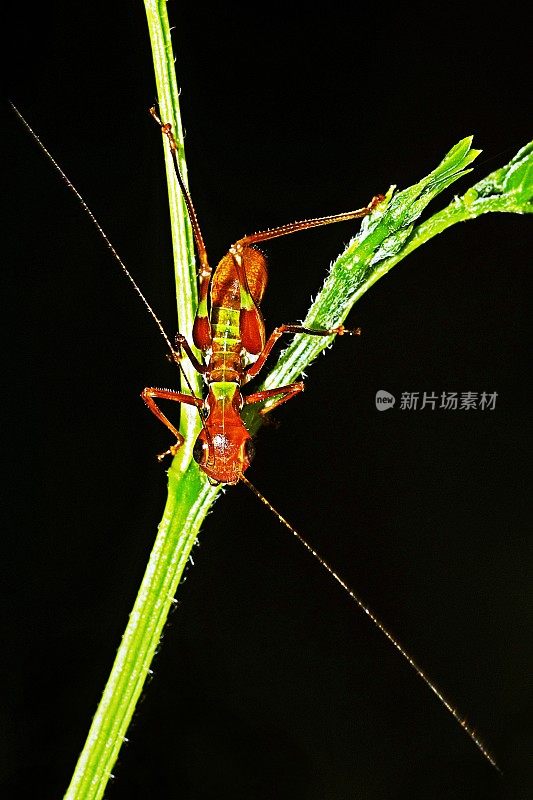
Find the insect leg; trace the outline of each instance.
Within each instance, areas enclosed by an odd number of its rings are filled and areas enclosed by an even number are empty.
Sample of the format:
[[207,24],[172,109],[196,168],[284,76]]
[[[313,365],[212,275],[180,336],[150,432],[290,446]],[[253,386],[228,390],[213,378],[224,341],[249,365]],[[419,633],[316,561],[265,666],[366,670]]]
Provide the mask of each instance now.
[[175,337],[175,345],[176,349],[173,353],[172,356],[175,362],[179,364],[182,358],[181,352],[181,348],[183,348],[187,354],[195,370],[202,375],[206,373],[207,367],[198,361],[191,347],[183,334],[177,333]]
[[[384,199],[384,195],[375,195],[366,207],[352,211],[334,215],[309,219],[286,224],[279,227],[245,236],[238,240],[229,250],[234,260],[241,289],[241,336],[244,347],[251,354],[255,355],[263,350],[262,325],[259,311],[249,289],[242,257],[246,250],[257,243],[319,226],[365,217],[372,213]],[[293,332],[307,332],[302,330]]]
[[184,442],[184,437],[167,417],[163,413],[155,401],[155,399],[159,399],[170,400],[195,406],[199,408],[203,405],[203,401],[199,398],[173,390],[148,387],[146,387],[141,394],[142,399],[153,414],[175,435],[177,442],[166,451],[158,456],[158,460],[162,460],[165,455],[175,455]]
[[257,360],[250,366],[246,372],[246,380],[250,380],[257,375],[264,365],[272,349],[279,338],[285,333],[305,334],[319,336],[344,335],[360,335],[360,328],[352,329],[347,329],[342,325],[328,329],[311,329],[298,324],[284,324],[274,329],[271,334]]
[[261,410],[260,415],[265,415],[270,412],[275,408],[291,399],[291,398],[304,391],[305,387],[303,382],[299,381],[291,384],[273,389],[263,390],[249,395],[244,398],[247,405],[260,402],[271,397],[279,395],[279,399],[271,405]]
[[207,350],[211,345],[212,341],[212,337],[208,306],[208,296],[212,270],[206,261],[201,267],[199,277],[199,301],[193,325],[193,340],[195,345],[203,351]]
[[343,213],[293,222],[268,230],[255,233],[244,237],[239,240],[235,245],[247,246],[304,230],[329,224],[346,221],[367,216],[373,212],[384,199],[384,195],[376,195],[372,199],[366,206],[356,210]]
[[253,355],[259,354],[265,346],[265,335],[264,324],[261,313],[249,287],[244,260],[245,253],[250,252],[253,248],[247,248],[238,243],[230,248],[229,253],[233,259],[238,277],[240,292],[240,317],[239,324],[241,341],[244,348],[247,352]]
[[199,349],[206,350],[211,344],[211,328],[209,320],[208,303],[208,293],[212,270],[209,264],[206,250],[192,199],[183,179],[179,166],[178,157],[179,147],[173,133],[171,123],[162,123],[154,107],[150,109],[150,114],[159,125],[163,134],[168,140],[172,159],[177,180],[183,195],[192,229],[200,263],[199,281],[199,302],[193,328],[193,342]]

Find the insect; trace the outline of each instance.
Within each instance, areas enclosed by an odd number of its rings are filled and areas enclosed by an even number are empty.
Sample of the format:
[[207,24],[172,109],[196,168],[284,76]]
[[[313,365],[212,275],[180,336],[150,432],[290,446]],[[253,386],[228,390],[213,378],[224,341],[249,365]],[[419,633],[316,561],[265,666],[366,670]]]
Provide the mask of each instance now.
[[267,284],[267,268],[265,255],[256,247],[258,243],[315,227],[364,217],[370,214],[384,198],[376,195],[365,208],[337,215],[300,221],[243,237],[233,244],[213,272],[209,264],[202,235],[191,198],[181,176],[177,159],[177,146],[170,124],[162,124],[153,107],[151,113],[169,142],[177,178],[187,206],[200,262],[199,303],[193,327],[193,342],[204,354],[205,363],[200,363],[183,334],[176,335],[177,356],[178,364],[183,347],[197,372],[203,376],[208,387],[206,399],[168,389],[146,388],[141,394],[149,410],[176,435],[177,443],[162,455],[175,455],[185,439],[155,402],[161,399],[189,404],[199,409],[203,426],[193,450],[194,458],[213,484],[234,484],[241,480],[254,455],[254,445],[240,415],[244,405],[256,404],[272,398],[274,402],[260,411],[263,415],[296,396],[305,389],[302,381],[271,389],[256,392],[243,396],[240,388],[258,375],[279,338],[286,333],[326,336],[359,333],[359,329],[348,330],[342,325],[329,329],[311,329],[295,324],[286,324],[276,327],[267,340],[260,305]]
[[[368,215],[379,202],[379,196],[362,209],[335,216],[302,221],[241,239],[230,250],[213,273],[208,264],[202,237],[191,200],[177,172],[186,199],[200,257],[200,301],[192,340],[205,353],[205,363],[199,363],[185,337],[178,335],[173,353],[176,361],[180,364],[182,348],[206,381],[208,389],[205,400],[178,392],[149,388],[144,390],[143,397],[149,408],[176,436],[176,442],[166,453],[173,455],[183,442],[181,435],[161,411],[156,401],[162,399],[185,403],[198,407],[202,420],[202,428],[195,446],[195,459],[212,482],[233,484],[240,480],[246,483],[303,544],[343,589],[363,610],[424,681],[469,735],[488,760],[495,766],[494,761],[482,743],[417,664],[379,620],[338,575],[247,480],[244,475],[253,456],[251,438],[239,415],[243,405],[272,400],[272,404],[265,413],[287,401],[302,391],[301,382],[267,391],[243,395],[240,388],[258,374],[278,338],[286,332],[301,333],[323,336],[350,332],[340,326],[326,331],[309,330],[297,325],[278,326],[267,340],[259,307],[266,281],[266,266],[264,257],[255,247],[259,242],[308,228]],[[161,325],[90,210],[28,125],[19,115],[76,195],[137,290],[157,323]],[[171,129],[163,124],[162,129],[175,153]],[[211,309],[207,306],[210,291]]]

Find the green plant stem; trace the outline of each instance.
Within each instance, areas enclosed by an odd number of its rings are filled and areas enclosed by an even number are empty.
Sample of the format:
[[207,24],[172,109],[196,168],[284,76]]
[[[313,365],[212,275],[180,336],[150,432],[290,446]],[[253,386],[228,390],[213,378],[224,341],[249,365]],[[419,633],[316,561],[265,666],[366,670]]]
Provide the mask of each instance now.
[[[158,533],[138,595],[108,680],[65,798],[69,800],[97,800],[102,797],[159,642],[176,590],[201,524],[219,491],[219,487],[211,487],[192,459],[192,447],[199,424],[198,415],[182,414],[181,430],[187,440],[168,471],[168,499]],[[433,171],[416,185],[395,194],[392,189],[375,213],[364,220],[360,232],[334,264],[305,321],[308,326],[332,326],[343,321],[357,299],[404,257],[425,242],[452,225],[490,211],[524,212],[531,210],[531,145],[525,148],[505,167],[493,173],[443,210],[416,227],[414,223],[431,200],[440,192],[469,171],[469,165],[477,155],[470,138],[460,141]],[[165,147],[174,252],[180,330],[189,337],[196,307],[196,278],[193,254],[193,241],[183,202],[177,187],[170,158]],[[177,87],[165,0],[145,0],[157,82],[161,119],[171,123],[180,146],[180,167],[186,179]],[[263,385],[267,387],[280,386],[295,379],[332,340],[299,335],[283,353]],[[257,411],[249,408],[246,421],[251,431],[255,432],[261,423]],[[187,365],[187,374],[194,391],[200,392],[200,377]]]
[[[163,148],[168,190],[177,304],[177,311],[180,332],[190,341],[197,303],[197,284],[193,234],[184,199],[175,178],[173,163],[166,137],[161,136],[161,143]],[[154,65],[160,118],[165,123],[170,123],[178,146],[178,162],[184,182],[188,186],[178,88],[174,66],[174,61],[170,31],[165,0],[144,0]],[[194,409],[185,407],[181,416],[181,429],[186,441],[179,458],[181,463],[187,464],[191,461],[193,443],[199,427],[199,418]],[[201,378],[188,361],[183,361],[182,367],[195,394],[200,395],[202,387]]]
[[[181,429],[187,441],[169,470],[168,499],[149,562],[107,683],[65,796],[66,800],[96,800],[102,798],[152,662],[178,585],[201,524],[218,491],[217,487],[210,487],[203,476],[190,463],[195,430],[199,427],[198,416],[182,414]],[[165,147],[176,278],[180,329],[190,336],[196,303],[196,280],[193,240],[185,207],[174,177],[172,162]],[[146,1],[146,7],[156,75],[161,118],[172,123],[176,139],[182,143],[182,132],[177,89],[165,2]],[[200,377],[189,366],[188,377],[194,391],[200,392]],[[186,180],[186,169],[181,146],[181,170]]]
[[[197,472],[190,470],[182,480],[180,491],[174,477],[169,475],[169,497],[153,550],[111,672],[65,798],[91,800],[102,797],[148,674],[180,579],[187,562],[198,531],[216,492],[212,487],[207,493],[202,491],[204,483]],[[195,503],[190,503],[190,497],[195,497]]]

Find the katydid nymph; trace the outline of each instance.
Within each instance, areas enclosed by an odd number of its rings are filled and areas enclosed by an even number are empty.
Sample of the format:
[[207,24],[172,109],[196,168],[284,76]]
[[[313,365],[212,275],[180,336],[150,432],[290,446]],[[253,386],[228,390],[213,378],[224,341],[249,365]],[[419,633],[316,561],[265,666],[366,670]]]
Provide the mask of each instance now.
[[285,333],[327,336],[358,333],[360,329],[348,330],[342,325],[329,329],[310,329],[298,324],[279,325],[265,340],[265,327],[259,306],[267,283],[266,257],[255,245],[275,238],[315,227],[364,217],[370,214],[384,198],[376,195],[365,208],[337,215],[300,221],[243,237],[234,244],[212,273],[202,235],[191,198],[180,174],[177,157],[177,144],[169,124],[162,124],[152,107],[151,113],[168,139],[179,184],[185,200],[194,235],[200,263],[199,303],[193,329],[193,343],[204,355],[204,364],[199,363],[184,335],[176,335],[176,357],[179,364],[182,347],[197,371],[204,377],[208,388],[206,399],[166,389],[146,388],[142,395],[147,406],[176,436],[177,442],[165,454],[175,455],[185,439],[160,410],[154,400],[164,399],[192,405],[199,409],[202,421],[202,430],[195,444],[194,458],[213,484],[234,484],[241,480],[254,455],[254,445],[240,415],[244,405],[252,405],[272,399],[272,403],[261,410],[263,415],[302,392],[305,385],[300,381],[284,386],[243,395],[239,388],[259,374],[278,339]]

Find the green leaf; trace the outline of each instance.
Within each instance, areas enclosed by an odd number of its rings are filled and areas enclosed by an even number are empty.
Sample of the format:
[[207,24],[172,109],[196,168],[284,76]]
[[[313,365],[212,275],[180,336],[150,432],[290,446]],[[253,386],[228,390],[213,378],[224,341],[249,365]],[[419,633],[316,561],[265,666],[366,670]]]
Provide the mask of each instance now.
[[506,166],[495,171],[478,183],[465,195],[472,204],[477,200],[506,196],[509,201],[516,205],[516,211],[531,212],[531,203],[533,191],[533,141],[522,148],[512,160]]

